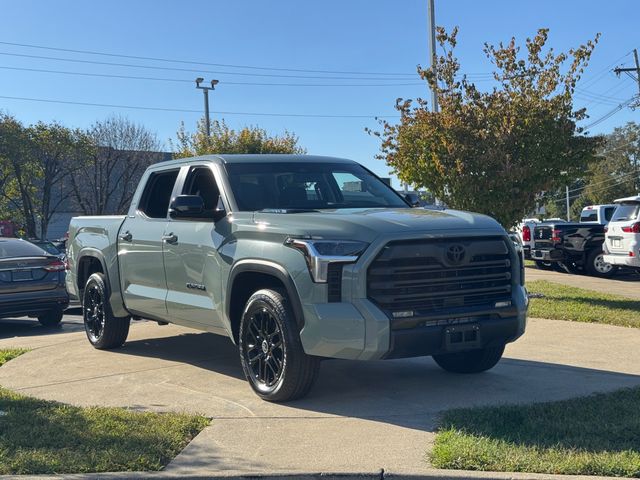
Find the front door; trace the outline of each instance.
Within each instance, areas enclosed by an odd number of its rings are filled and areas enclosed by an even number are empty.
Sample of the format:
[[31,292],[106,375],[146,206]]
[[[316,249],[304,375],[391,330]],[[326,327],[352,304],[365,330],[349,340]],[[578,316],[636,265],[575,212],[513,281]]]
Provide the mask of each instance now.
[[[171,239],[164,244],[164,257],[167,279],[167,307],[169,318],[173,321],[187,325],[199,326],[215,331],[222,328],[221,282],[223,269],[218,250],[224,239],[230,224],[225,219],[215,223],[212,219],[186,220],[170,219],[166,227],[165,236]],[[188,167],[181,194],[186,195],[199,195],[203,200],[205,213],[214,211],[218,204],[220,193],[210,165]]]
[[136,211],[127,217],[120,230],[118,241],[118,254],[122,292],[127,310],[144,318],[161,320],[167,318],[166,299],[167,289],[163,253],[163,236],[166,231],[168,206],[178,174],[179,169],[151,173],[148,179]]

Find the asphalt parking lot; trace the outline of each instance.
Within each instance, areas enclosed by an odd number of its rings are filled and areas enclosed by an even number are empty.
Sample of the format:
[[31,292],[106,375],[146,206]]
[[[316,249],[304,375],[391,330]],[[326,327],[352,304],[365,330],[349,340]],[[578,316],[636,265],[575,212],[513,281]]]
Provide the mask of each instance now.
[[640,331],[609,326],[531,319],[526,336],[508,347],[505,357],[496,368],[482,375],[454,375],[443,372],[428,358],[372,362],[324,361],[320,379],[307,398],[284,405],[265,403],[255,396],[243,378],[235,347],[225,338],[170,325],[161,327],[152,322],[134,322],[127,345],[111,352],[92,349],[85,337],[78,311],[71,310],[58,329],[45,329],[32,319],[0,321],[0,348],[19,346],[34,349],[0,368],[0,385],[24,394],[80,405],[106,405],[158,411],[176,410],[203,413],[214,420],[166,469],[176,475],[212,473],[243,474],[298,472],[373,472],[420,473],[429,467],[424,456],[433,438],[439,412],[453,407],[554,400],[640,384]]

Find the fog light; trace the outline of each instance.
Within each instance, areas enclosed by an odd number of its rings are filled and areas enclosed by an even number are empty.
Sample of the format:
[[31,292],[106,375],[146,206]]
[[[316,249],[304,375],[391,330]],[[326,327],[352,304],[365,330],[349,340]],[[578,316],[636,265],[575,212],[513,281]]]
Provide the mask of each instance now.
[[414,316],[414,311],[410,310],[408,311],[400,311],[392,312],[392,316],[395,318],[406,318]]
[[495,303],[495,307],[498,308],[511,306],[512,304],[511,300],[506,300],[508,301],[499,301]]

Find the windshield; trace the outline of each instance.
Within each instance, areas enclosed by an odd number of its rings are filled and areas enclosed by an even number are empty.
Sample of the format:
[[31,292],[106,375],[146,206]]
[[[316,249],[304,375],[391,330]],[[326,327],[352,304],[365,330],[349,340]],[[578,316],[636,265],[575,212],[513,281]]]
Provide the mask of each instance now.
[[283,163],[230,163],[226,167],[234,196],[241,211],[254,211],[268,209],[288,210],[293,211],[302,210],[358,208],[410,208],[406,202],[385,183],[358,164],[340,163]]
[[640,211],[640,203],[631,202],[629,203],[621,203],[617,208],[614,213],[612,220],[613,222],[624,221],[632,221],[638,219]]

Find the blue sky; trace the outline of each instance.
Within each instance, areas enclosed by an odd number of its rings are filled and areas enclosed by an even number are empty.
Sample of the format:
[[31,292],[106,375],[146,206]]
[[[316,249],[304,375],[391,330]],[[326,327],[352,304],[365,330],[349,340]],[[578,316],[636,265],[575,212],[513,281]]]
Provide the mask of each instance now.
[[[195,65],[89,55],[0,44],[0,95],[104,104],[161,107],[200,111],[203,95],[190,83],[195,77],[218,78],[221,83],[212,95],[212,111],[336,115],[397,115],[393,107],[396,98],[428,97],[430,93],[415,74],[416,65],[427,62],[427,0],[382,1],[378,0],[270,1],[130,1],[88,2],[23,0],[3,3],[0,42],[5,42],[208,63],[307,70],[322,70],[376,73],[363,75],[331,74]],[[594,121],[637,92],[637,85],[627,76],[616,77],[610,70],[616,65],[633,65],[632,49],[640,46],[637,34],[636,1],[556,0],[508,1],[436,0],[437,23],[448,28],[460,26],[458,54],[464,73],[485,74],[492,70],[482,51],[483,42],[508,41],[513,35],[521,42],[541,27],[550,27],[550,45],[562,51],[603,33],[576,97],[576,105],[586,106]],[[365,127],[376,127],[373,118],[317,118],[213,114],[214,119],[223,117],[231,126],[258,125],[275,134],[287,129],[297,134],[309,153],[340,156],[356,159],[384,176],[390,169],[374,156],[379,150],[379,141],[364,132]],[[163,143],[174,136],[181,120],[191,129],[200,113],[150,111],[24,101],[0,98],[0,108],[27,123],[56,120],[70,127],[85,127],[114,113],[124,115],[156,132]],[[15,70],[5,67],[175,79],[181,82],[105,78]],[[638,113],[625,109],[593,128],[593,133],[607,132],[629,120],[638,120]],[[198,70],[193,72],[115,66],[28,57],[15,54]],[[268,85],[232,85],[231,82],[338,84],[394,84],[390,86],[291,87]],[[357,80],[280,77],[271,75],[362,78]],[[407,77],[380,73],[401,73]]]

